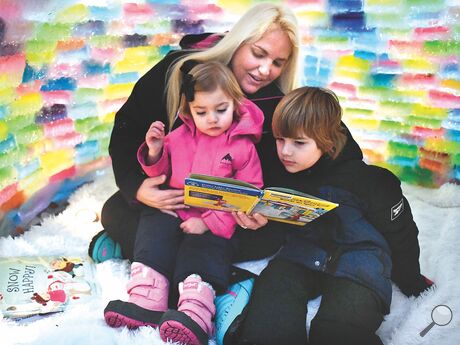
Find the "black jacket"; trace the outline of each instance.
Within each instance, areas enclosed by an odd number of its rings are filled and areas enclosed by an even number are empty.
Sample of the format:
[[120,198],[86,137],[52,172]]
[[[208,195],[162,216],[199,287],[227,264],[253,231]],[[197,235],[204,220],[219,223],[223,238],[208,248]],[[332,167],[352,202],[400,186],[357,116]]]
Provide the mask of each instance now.
[[[289,187],[328,199],[340,197],[342,201],[334,200],[352,208],[370,225],[382,235],[390,247],[392,264],[391,278],[405,295],[417,295],[426,288],[427,284],[420,273],[419,258],[418,230],[413,218],[410,207],[402,192],[399,179],[386,169],[375,166],[368,165],[362,161],[361,151],[356,149],[353,145],[346,145],[340,155],[334,161],[324,155],[312,168],[295,174],[290,174],[285,171],[281,173],[279,180],[280,185]],[[322,227],[321,231],[325,230],[325,238],[320,239],[320,244],[329,254],[331,262],[324,265],[326,270],[330,268],[332,273],[338,266],[340,257],[347,249],[341,234],[333,240],[335,245],[330,245],[330,236],[337,236],[336,229],[330,230],[338,224],[344,229],[345,225],[350,226],[350,222],[356,222],[355,226],[363,226],[368,232],[368,228],[356,219],[343,218],[344,213],[339,207],[311,223],[312,228]],[[377,236],[370,234],[372,244],[386,251],[385,246],[381,244]],[[299,229],[293,229],[293,234],[299,234]],[[351,241],[360,241],[363,239],[356,238]],[[385,267],[385,260],[382,255],[382,261]],[[289,253],[290,247],[284,249]],[[294,246],[297,241],[291,241]],[[349,196],[343,200],[345,194]],[[309,225],[304,229],[308,231]]]

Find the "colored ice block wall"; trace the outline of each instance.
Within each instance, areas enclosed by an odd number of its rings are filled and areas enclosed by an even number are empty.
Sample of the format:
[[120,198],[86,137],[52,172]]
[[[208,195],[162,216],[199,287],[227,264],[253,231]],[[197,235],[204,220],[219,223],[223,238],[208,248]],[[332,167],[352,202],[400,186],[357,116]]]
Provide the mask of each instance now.
[[[125,101],[137,80],[172,48],[176,47],[183,34],[228,30],[245,9],[260,1],[242,0],[79,0],[0,0],[0,235],[15,234],[28,226],[36,215],[51,203],[63,200],[78,186],[93,179],[110,166],[107,150],[114,114]],[[302,84],[328,86],[337,92],[345,109],[345,121],[365,151],[366,159],[389,167],[404,180],[435,187],[448,180],[460,180],[460,134],[459,7],[454,0],[373,0],[364,2],[357,0],[285,0],[272,2],[283,3],[292,8],[299,18],[302,36],[302,66],[300,77]]]
[[230,26],[220,27],[226,21],[213,22],[211,17],[222,18],[223,10],[215,4],[202,1],[145,1],[129,2],[125,1],[11,0],[0,0],[0,236],[20,232],[34,221],[34,217],[51,203],[58,203],[68,197],[75,188],[107,170],[110,165],[107,149],[115,113],[127,99],[136,81],[177,43],[184,32],[203,32],[205,22],[222,31]]
[[330,0],[326,1],[305,1],[306,9],[300,15],[302,23],[307,26],[304,36],[304,53],[303,84],[329,87],[339,95],[344,110],[344,120],[361,146],[368,161],[388,168],[405,181],[435,188],[448,181],[460,182],[460,2],[452,0]]

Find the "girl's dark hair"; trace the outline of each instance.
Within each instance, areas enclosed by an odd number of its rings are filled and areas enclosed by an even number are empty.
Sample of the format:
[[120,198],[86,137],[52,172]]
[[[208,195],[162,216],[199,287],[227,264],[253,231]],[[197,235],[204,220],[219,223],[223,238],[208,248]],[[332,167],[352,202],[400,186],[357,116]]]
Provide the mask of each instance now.
[[342,111],[337,96],[330,90],[317,87],[301,87],[290,92],[284,96],[276,108],[273,116],[272,125],[273,135],[276,137],[299,138],[305,135],[314,140],[317,146],[323,153],[327,153],[332,159],[336,158],[342,150],[346,142],[346,135],[343,127],[341,123]]

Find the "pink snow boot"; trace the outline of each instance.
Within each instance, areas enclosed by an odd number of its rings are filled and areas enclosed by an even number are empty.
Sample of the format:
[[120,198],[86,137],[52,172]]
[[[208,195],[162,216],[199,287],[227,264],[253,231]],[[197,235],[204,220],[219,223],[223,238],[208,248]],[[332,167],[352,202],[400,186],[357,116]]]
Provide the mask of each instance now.
[[215,314],[215,307],[214,303],[215,293],[211,286],[207,283],[202,281],[201,277],[197,275],[191,275],[179,284],[179,291],[180,295],[178,303],[178,310],[170,310],[163,314],[159,324],[160,335],[163,341],[169,340],[188,345],[207,345],[209,337],[214,333],[212,321]]
[[104,316],[107,324],[112,327],[118,327],[125,326],[131,329],[137,328],[141,326],[148,326],[157,327],[161,317],[168,307],[168,302],[169,282],[164,276],[153,269],[139,262],[133,262],[131,266],[131,275],[130,280],[127,285],[127,290],[129,294],[128,302],[117,300],[109,302],[104,311]]

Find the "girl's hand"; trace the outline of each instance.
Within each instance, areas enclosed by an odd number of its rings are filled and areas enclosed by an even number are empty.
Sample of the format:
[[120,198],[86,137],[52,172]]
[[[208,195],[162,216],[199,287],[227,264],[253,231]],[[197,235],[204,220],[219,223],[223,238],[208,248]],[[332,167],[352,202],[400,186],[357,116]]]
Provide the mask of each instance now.
[[254,214],[250,216],[244,213],[245,212],[238,211],[240,212],[232,212],[232,214],[239,226],[245,229],[256,230],[264,226],[268,223],[268,219],[262,215],[257,213]]
[[149,149],[148,154],[148,161],[153,161],[157,160],[159,156],[162,149],[165,135],[165,129],[164,131],[165,125],[160,121],[154,121],[150,126],[146,134],[145,139],[147,145]]
[[160,190],[158,187],[166,181],[166,175],[160,175],[162,176],[153,177],[145,179],[139,188],[136,195],[136,199],[146,205],[164,211],[168,211],[187,208],[189,207],[184,204],[184,191],[175,189]]
[[209,230],[209,229],[202,219],[197,217],[192,217],[180,224],[180,228],[182,229],[184,233],[193,234],[202,234]]

